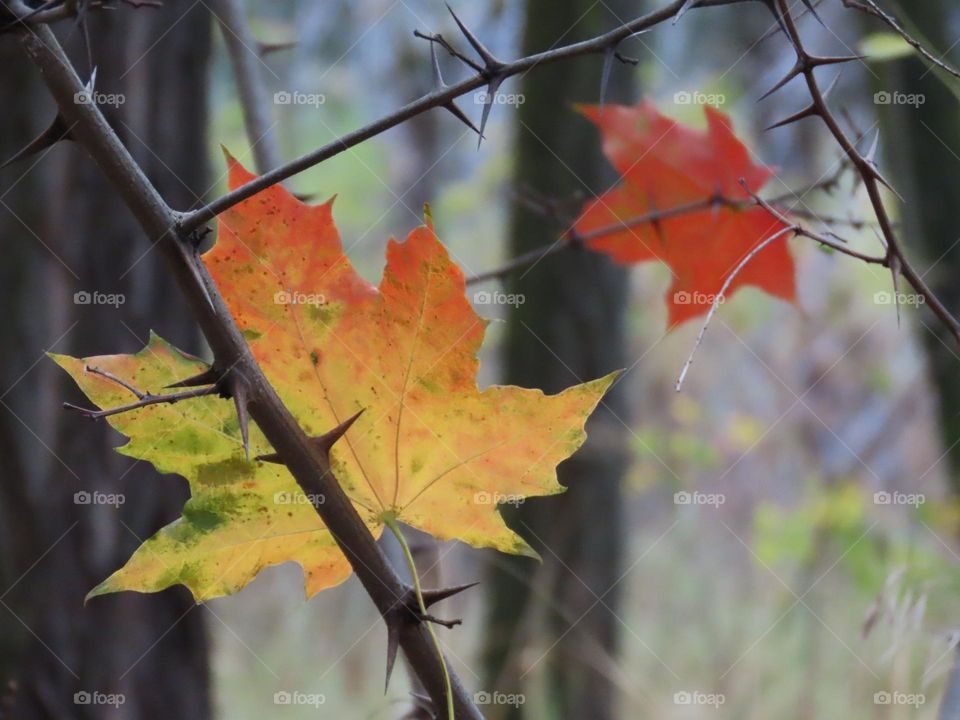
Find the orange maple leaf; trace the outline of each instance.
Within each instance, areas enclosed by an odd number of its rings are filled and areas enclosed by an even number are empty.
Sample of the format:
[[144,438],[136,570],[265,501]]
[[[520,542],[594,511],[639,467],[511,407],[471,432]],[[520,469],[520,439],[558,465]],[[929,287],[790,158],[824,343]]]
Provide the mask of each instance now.
[[[539,390],[507,386],[477,387],[477,355],[487,326],[466,299],[464,276],[428,225],[412,231],[405,242],[390,241],[383,278],[376,288],[357,274],[343,251],[332,217],[332,202],[308,207],[276,185],[235,206],[222,216],[216,244],[203,258],[259,365],[306,433],[319,436],[364,410],[331,451],[331,470],[373,534],[379,535],[386,523],[399,520],[436,536],[512,553],[536,555],[503,521],[497,505],[562,492],[555,468],[585,441],[584,425],[616,374],[548,396]],[[233,405],[209,395],[173,405],[152,405],[108,418],[130,440],[120,451],[186,477],[192,493],[182,517],[145,542],[124,567],[94,589],[93,595],[122,590],[156,591],[177,583],[185,584],[199,600],[228,594],[245,586],[264,567],[292,560],[304,566],[307,596],[343,581],[351,573],[349,564],[285,466],[246,458]],[[151,393],[202,370],[203,364],[154,337],[141,353],[81,359],[55,356],[96,404],[111,408],[130,401],[129,391],[104,373]],[[250,456],[269,455],[273,451],[257,427],[250,426]],[[236,188],[253,177],[230,158],[230,187]]]
[[[586,206],[575,227],[579,234],[595,234],[586,244],[625,265],[659,259],[670,268],[674,280],[667,294],[668,325],[672,326],[707,312],[728,276],[753,249],[786,226],[760,207],[717,206],[641,224],[630,222],[647,214],[719,197],[750,202],[750,196],[740,184],[742,178],[751,192],[757,193],[774,173],[753,163],[744,144],[734,135],[727,115],[706,106],[707,130],[698,131],[666,117],[647,100],[635,106],[581,106],[577,108],[601,130],[605,154],[624,181]],[[759,251],[731,282],[727,296],[741,286],[752,285],[785,300],[795,300],[795,266],[785,238]]]

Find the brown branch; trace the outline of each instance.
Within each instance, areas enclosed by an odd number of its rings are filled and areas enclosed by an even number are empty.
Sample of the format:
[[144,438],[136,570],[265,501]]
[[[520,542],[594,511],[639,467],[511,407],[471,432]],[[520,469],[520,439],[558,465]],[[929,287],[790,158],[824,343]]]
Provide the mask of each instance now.
[[[756,206],[758,198],[751,193],[752,199],[736,198],[717,195],[662,210],[651,211],[625,221],[609,224],[584,233],[578,233],[571,229],[565,232],[554,242],[529,251],[509,260],[498,268],[471,276],[466,281],[468,286],[503,277],[517,270],[537,264],[544,259],[587,242],[648,224],[718,207],[741,209]],[[830,224],[843,224],[858,228],[865,226],[867,221],[856,219],[846,219],[822,216],[814,212],[789,208],[773,209],[787,201],[817,190],[829,190],[838,182],[838,175],[810,186],[798,193],[789,193],[761,202],[778,216],[783,218],[782,211],[806,219],[815,219]],[[883,262],[883,258],[877,258],[859,253],[822,235],[801,227],[799,234],[831,247],[837,251],[870,263]],[[788,225],[792,221],[784,220]]]
[[215,16],[219,22],[236,81],[246,130],[257,172],[264,173],[282,163],[270,110],[271,104],[262,75],[264,65],[258,50],[258,44],[251,32],[241,3],[237,0],[214,0]]
[[920,41],[915,38],[898,22],[896,18],[879,7],[874,0],[842,0],[844,7],[855,9],[877,18],[883,22],[927,61],[955,78],[960,78],[960,71],[953,67],[945,61],[932,54]]
[[[94,159],[135,216],[148,237],[157,238],[157,248],[164,254],[202,329],[219,367],[230,367],[236,383],[244,386],[250,414],[307,496],[325,498],[314,507],[351,564],[353,570],[384,619],[409,595],[409,587],[401,581],[332,473],[327,453],[317,452],[293,416],[289,413],[260,369],[188,235],[177,230],[177,215],[166,205],[94,104],[74,103],[74,94],[82,90],[82,84],[51,30],[45,24],[20,33],[25,51],[38,68],[65,118],[75,126],[76,139]],[[438,708],[446,706],[443,667],[422,623],[404,622],[400,628],[400,644],[409,662]],[[458,678],[450,673],[457,719],[482,720],[482,716]]]
[[940,300],[905,256],[882,196],[881,186],[893,189],[877,168],[874,162],[862,154],[846,134],[828,105],[815,74],[815,69],[821,64],[820,60],[806,51],[792,15],[787,0],[774,0],[788,36],[797,55],[797,63],[788,75],[787,80],[802,74],[811,98],[811,105],[803,112],[796,115],[792,121],[798,121],[806,117],[819,117],[855,168],[866,188],[886,246],[887,257],[886,265],[898,274],[902,274],[951,333],[960,346],[960,322]]
[[[498,85],[508,78],[531,70],[535,67],[586,55],[601,54],[617,46],[628,38],[672,18],[685,6],[689,4],[689,0],[674,0],[664,7],[625,24],[616,29],[588,40],[554,48],[513,61],[486,66],[470,63],[478,69],[474,75],[450,86],[438,88],[382,118],[347,134],[309,153],[282,165],[229,192],[205,206],[180,215],[180,229],[186,233],[194,230],[240,202],[271,186],[276,184],[434,108],[446,106],[458,97],[496,81]],[[691,6],[706,7],[734,4],[750,0],[700,0]]]
[[137,402],[108,409],[94,410],[78,406],[67,402],[62,403],[64,408],[78,413],[89,419],[100,419],[128,412],[155,404],[173,404],[188,399],[220,394],[220,390],[216,385],[182,392],[158,395],[148,394],[140,394]]

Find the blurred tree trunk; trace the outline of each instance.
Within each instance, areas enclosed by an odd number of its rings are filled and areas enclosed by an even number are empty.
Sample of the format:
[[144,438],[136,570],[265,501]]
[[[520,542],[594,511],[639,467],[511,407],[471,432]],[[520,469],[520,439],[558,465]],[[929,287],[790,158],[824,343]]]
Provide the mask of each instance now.
[[[202,613],[182,587],[151,596],[126,593],[84,602],[85,593],[121,565],[140,541],[177,516],[187,494],[184,482],[112,452],[123,439],[107,427],[61,411],[61,401],[84,402],[70,381],[42,355],[45,350],[78,355],[135,351],[144,344],[151,327],[178,344],[198,349],[198,336],[158,253],[150,252],[156,238],[146,238],[87,154],[65,142],[40,158],[23,159],[0,172],[0,234],[5,252],[0,274],[5,320],[0,326],[0,464],[5,473],[0,489],[0,676],[15,689],[5,699],[11,719],[70,718],[202,719],[210,716],[207,645]],[[167,200],[180,210],[191,206],[208,189],[206,89],[210,27],[208,12],[184,0],[166,0],[161,8],[91,12],[90,33],[98,92],[123,94],[123,104],[103,107],[114,128]],[[36,71],[22,60],[15,37],[0,38],[4,74],[0,87],[0,153],[6,158],[45,127],[55,113]],[[68,20],[60,29],[83,76],[90,72],[78,32]],[[76,492],[121,493],[126,501],[118,507],[76,503]],[[125,702],[117,709],[108,705],[75,703],[75,693],[122,693]],[[123,305],[76,304],[74,292],[123,293]]]
[[[615,717],[617,695],[607,662],[617,649],[619,588],[623,551],[623,501],[621,483],[626,465],[622,421],[627,421],[621,386],[616,387],[591,421],[588,445],[560,467],[560,481],[570,489],[564,496],[529,502],[514,512],[504,512],[512,526],[543,555],[543,567],[523,558],[497,558],[491,569],[492,598],[485,651],[486,691],[521,692],[531,699],[529,678],[544,666],[548,707],[484,707],[488,717],[605,719]],[[572,384],[597,377],[627,365],[624,335],[626,273],[599,255],[572,250],[553,257],[508,280],[507,292],[524,294],[525,304],[507,310],[506,381],[554,393]],[[600,58],[583,58],[571,63],[540,68],[516,89],[526,100],[518,109],[514,181],[556,199],[602,192],[616,179],[601,153],[597,131],[571,109],[571,102],[597,102],[602,67]],[[587,0],[527,0],[523,52],[529,53],[608,30],[642,10],[635,1],[598,5]],[[519,205],[512,216],[509,253],[515,256],[552,241],[566,228]],[[630,102],[633,69],[615,64],[607,97],[610,102]],[[548,615],[546,637],[532,637],[531,617]],[[551,599],[547,605],[532,592],[534,583]],[[494,112],[511,112],[510,106],[498,106]]]
[[[924,95],[925,102],[917,107],[910,105],[880,106],[886,149],[883,170],[907,201],[902,211],[905,225],[904,237],[908,250],[937,294],[954,313],[960,312],[960,242],[960,228],[956,210],[960,202],[960,101],[920,60],[910,59],[881,66],[881,91]],[[945,446],[948,450],[951,485],[954,493],[960,493],[960,355],[955,342],[932,316],[923,314],[921,336],[928,349],[930,367],[938,393]],[[954,3],[943,0],[927,0],[921,3],[902,3],[907,16],[923,33],[937,55],[954,45],[954,38],[949,32],[951,14],[956,12]],[[958,55],[952,52],[946,57],[957,65]]]

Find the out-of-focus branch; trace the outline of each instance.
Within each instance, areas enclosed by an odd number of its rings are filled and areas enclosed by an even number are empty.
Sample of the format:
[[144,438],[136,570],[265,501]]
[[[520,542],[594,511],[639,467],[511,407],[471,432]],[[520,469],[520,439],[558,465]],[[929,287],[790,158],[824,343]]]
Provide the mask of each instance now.
[[928,62],[956,78],[960,79],[960,71],[955,68],[941,58],[936,56],[906,30],[893,15],[888,13],[878,6],[875,0],[843,0],[843,5],[848,8],[855,9],[877,18],[886,24],[889,28],[906,42]]
[[787,0],[775,0],[774,13],[782,23],[797,55],[797,61],[793,69],[773,90],[779,89],[795,77],[803,75],[812,103],[804,110],[796,114],[780,125],[794,123],[809,117],[819,117],[855,168],[866,188],[886,246],[886,265],[892,272],[895,289],[902,274],[951,333],[960,346],[960,322],[935,294],[904,253],[883,199],[881,187],[893,188],[880,172],[874,160],[860,152],[855,143],[847,136],[827,102],[815,74],[815,69],[823,64],[822,59],[808,53],[804,46]]
[[[194,230],[231,207],[264,189],[287,179],[434,108],[447,106],[458,97],[485,86],[498,86],[508,78],[529,71],[538,66],[578,57],[614,51],[625,40],[676,16],[680,11],[688,7],[707,7],[742,3],[750,0],[674,0],[665,6],[592,39],[554,48],[510,62],[469,63],[475,71],[471,77],[449,86],[437,88],[431,92],[374,122],[353,131],[307,154],[273,169],[205,206],[180,215],[180,228],[186,232]],[[477,40],[461,25],[472,45]],[[484,60],[496,61],[491,57]]]
[[257,172],[262,174],[281,165],[281,157],[275,133],[273,132],[274,122],[271,116],[271,103],[262,73],[265,67],[258,50],[259,46],[252,34],[240,0],[214,0],[214,7],[236,80],[248,139],[250,143]]

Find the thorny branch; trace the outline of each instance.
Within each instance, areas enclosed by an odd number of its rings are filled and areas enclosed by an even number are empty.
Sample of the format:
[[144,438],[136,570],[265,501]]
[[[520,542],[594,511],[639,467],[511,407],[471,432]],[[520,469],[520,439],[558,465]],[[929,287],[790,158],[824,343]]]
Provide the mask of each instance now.
[[951,312],[939,299],[904,254],[882,195],[881,186],[893,188],[880,172],[873,156],[876,151],[876,145],[865,155],[859,151],[856,144],[846,135],[828,104],[816,76],[816,68],[824,64],[823,59],[812,55],[805,49],[787,0],[773,0],[772,10],[776,18],[781,22],[797,56],[795,67],[773,88],[774,92],[799,75],[803,76],[811,98],[811,104],[804,110],[787,119],[789,124],[810,117],[819,117],[825,125],[859,174],[866,188],[886,246],[885,266],[891,270],[895,289],[899,286],[899,277],[903,275],[960,344],[960,323]]
[[875,0],[842,0],[845,7],[855,9],[877,18],[883,22],[906,42],[927,61],[940,69],[956,78],[960,78],[960,71],[955,68],[941,58],[937,57],[907,31],[894,16],[888,13],[878,6]]
[[[349,427],[349,420],[320,438],[308,438],[271,387],[250,352],[224,302],[197,254],[192,235],[221,213],[261,191],[433,108],[451,108],[456,98],[487,85],[491,97],[506,79],[541,65],[592,54],[629,62],[618,50],[622,42],[692,8],[745,3],[751,0],[678,0],[598,37],[507,62],[495,59],[455,16],[458,26],[483,63],[473,61],[443,41],[445,47],[473,71],[471,76],[447,87],[440,82],[433,91],[382,118],[269,172],[197,210],[183,214],[170,208],[141,171],[94,104],[72,102],[74,95],[85,88],[46,24],[93,7],[108,7],[108,1],[53,0],[33,9],[21,0],[4,2],[5,17],[12,19],[0,31],[18,31],[27,53],[41,71],[72,137],[91,154],[135,215],[148,236],[157,240],[190,304],[214,354],[214,367],[229,367],[238,412],[249,412],[307,496],[324,496],[327,502],[314,506],[345,555],[429,693],[434,709],[447,705],[443,667],[421,622],[403,621],[396,608],[409,606],[412,591],[396,574],[330,471],[327,452]],[[871,157],[860,152],[831,113],[815,76],[816,67],[846,62],[854,58],[818,58],[805,51],[786,0],[758,0],[770,9],[797,53],[797,65],[772,92],[802,74],[812,98],[812,106],[786,119],[787,124],[818,115],[838,142],[867,189],[887,249],[882,259],[863,255],[795,223],[764,241],[764,246],[790,231],[867,262],[882,264],[908,280],[960,342],[960,324],[931,291],[904,255],[881,195],[881,185],[887,185]],[[216,384],[169,395],[149,395],[125,385],[142,403],[174,401],[222,391]],[[450,675],[456,718],[482,718],[457,677]],[[878,9],[872,0],[843,0],[847,7]],[[782,205],[754,198],[770,212],[782,216]],[[130,6],[155,5],[147,0],[125,0]],[[703,207],[712,207],[722,200],[708,197]],[[806,11],[816,14],[812,3],[803,0]],[[431,44],[442,42],[435,36],[430,37]],[[676,207],[661,213],[682,211]]]
[[[515,271],[538,264],[543,259],[572,248],[581,247],[587,242],[628,230],[672,218],[718,208],[745,209],[757,204],[753,199],[735,198],[720,194],[668,208],[648,212],[623,221],[614,223],[581,233],[576,230],[567,217],[558,218],[567,229],[555,241],[512,258],[498,268],[469,277],[466,282],[468,286],[494,279],[500,279]],[[800,208],[785,206],[792,201],[815,191],[832,192],[846,169],[846,163],[842,163],[836,172],[829,177],[804,189],[771,198],[766,202],[784,212],[799,218],[818,220],[828,225],[845,225],[859,230],[869,224],[864,220],[857,218],[842,218],[825,216]],[[862,260],[876,262],[875,258],[863,255],[845,246],[826,240],[822,244],[828,245],[840,252]],[[544,207],[541,200],[537,212],[557,216],[555,208]],[[812,239],[813,233],[803,233]]]

